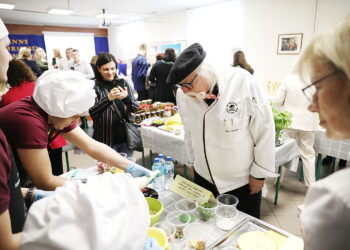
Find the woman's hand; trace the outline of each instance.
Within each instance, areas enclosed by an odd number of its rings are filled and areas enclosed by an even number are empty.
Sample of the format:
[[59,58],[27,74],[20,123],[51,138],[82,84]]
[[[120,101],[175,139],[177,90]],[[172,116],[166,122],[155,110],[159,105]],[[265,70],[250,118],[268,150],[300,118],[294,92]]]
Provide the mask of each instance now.
[[113,88],[108,95],[108,99],[111,101],[114,101],[116,99],[121,100],[127,97],[128,96],[128,92],[126,87],[124,88],[123,88],[119,86],[114,88]]

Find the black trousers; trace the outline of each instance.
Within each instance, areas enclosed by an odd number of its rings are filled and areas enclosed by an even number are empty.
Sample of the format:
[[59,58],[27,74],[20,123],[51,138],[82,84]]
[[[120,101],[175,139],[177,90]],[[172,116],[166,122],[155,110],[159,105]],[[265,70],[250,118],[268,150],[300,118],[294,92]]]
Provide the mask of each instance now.
[[148,90],[143,90],[141,91],[137,91],[138,95],[138,101],[140,101],[144,100],[149,99],[149,95]]
[[62,155],[62,148],[54,149],[50,149],[52,148],[48,147],[49,156],[51,164],[52,170],[52,174],[56,176],[63,174],[63,170]]
[[[238,206],[237,207],[239,210],[259,219],[260,219],[260,210],[262,193],[261,191],[255,194],[251,195],[250,193],[249,184],[246,185],[241,187],[234,190],[228,191],[230,192],[226,192],[226,194],[230,194],[236,196],[239,200]],[[216,187],[198,174],[195,170],[194,172],[194,182],[199,185],[213,193],[216,198],[219,194]]]

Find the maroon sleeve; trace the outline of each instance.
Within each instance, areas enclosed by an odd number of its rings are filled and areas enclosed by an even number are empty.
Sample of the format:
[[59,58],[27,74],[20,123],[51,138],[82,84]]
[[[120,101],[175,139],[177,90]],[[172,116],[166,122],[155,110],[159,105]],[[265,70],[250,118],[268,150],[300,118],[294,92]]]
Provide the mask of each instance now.
[[11,162],[10,152],[11,152],[6,140],[6,139],[2,131],[0,129],[0,214],[7,210],[9,206],[10,196],[9,188],[8,184],[10,172]]
[[60,131],[60,133],[67,133],[71,131],[77,127],[77,124],[72,124]]

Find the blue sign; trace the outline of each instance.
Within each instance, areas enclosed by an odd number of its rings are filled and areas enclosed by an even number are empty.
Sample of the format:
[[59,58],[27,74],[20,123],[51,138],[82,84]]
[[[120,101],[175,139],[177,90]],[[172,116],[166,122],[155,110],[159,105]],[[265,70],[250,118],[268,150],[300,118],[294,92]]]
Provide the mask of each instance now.
[[167,48],[172,48],[174,49],[177,56],[182,52],[181,44],[180,43],[176,43],[174,44],[162,44],[160,47],[160,52],[163,53],[164,53]]
[[107,37],[96,37],[95,35],[94,39],[95,45],[95,49],[96,55],[97,55],[102,52],[109,52],[108,39]]
[[9,34],[10,44],[8,48],[11,55],[16,56],[17,56],[20,48],[23,47],[30,47],[32,51],[33,55],[35,50],[38,46],[39,47],[43,48],[45,51],[45,44],[43,35],[39,35],[21,34]]

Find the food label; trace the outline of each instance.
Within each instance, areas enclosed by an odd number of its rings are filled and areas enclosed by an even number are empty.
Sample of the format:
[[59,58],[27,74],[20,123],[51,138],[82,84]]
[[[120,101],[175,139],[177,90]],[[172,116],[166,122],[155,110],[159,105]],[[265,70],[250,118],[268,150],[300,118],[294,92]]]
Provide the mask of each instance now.
[[200,203],[204,203],[208,202],[210,198],[214,198],[215,199],[212,193],[208,190],[190,181],[179,175],[177,175],[173,183],[171,190],[172,191],[177,194],[185,198],[198,201]]

